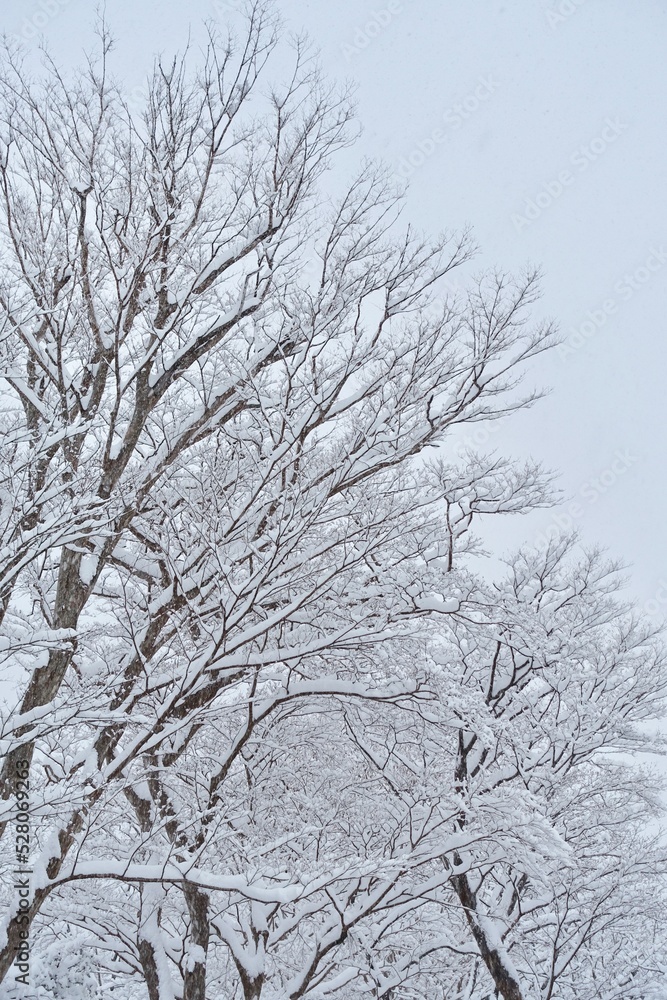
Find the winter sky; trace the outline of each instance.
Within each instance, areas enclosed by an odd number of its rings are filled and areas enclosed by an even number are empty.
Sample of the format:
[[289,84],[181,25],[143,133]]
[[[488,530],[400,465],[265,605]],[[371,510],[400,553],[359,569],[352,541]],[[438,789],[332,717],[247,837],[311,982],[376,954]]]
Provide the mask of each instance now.
[[[307,32],[320,49],[323,68],[332,78],[356,80],[362,135],[357,147],[346,153],[338,169],[351,171],[362,156],[379,157],[410,183],[405,218],[431,232],[471,226],[482,252],[474,265],[516,270],[533,263],[542,267],[544,295],[536,316],[555,319],[565,343],[533,367],[532,381],[553,391],[531,410],[513,417],[481,445],[540,460],[561,472],[560,485],[569,498],[559,514],[563,528],[578,528],[587,544],[598,542],[632,564],[632,590],[652,614],[667,613],[667,533],[664,514],[667,340],[667,59],[667,0],[390,0],[282,0],[280,6],[290,30]],[[195,41],[206,18],[225,18],[225,0],[106,0],[106,15],[117,41],[113,70],[126,80],[128,93],[141,85],[156,50],[169,54],[185,44],[190,28]],[[40,32],[58,59],[72,65],[91,44],[95,5],[85,0],[11,0],[1,8],[2,29],[18,36],[35,53]],[[505,548],[549,531],[557,516],[552,512],[504,523],[494,538]]]

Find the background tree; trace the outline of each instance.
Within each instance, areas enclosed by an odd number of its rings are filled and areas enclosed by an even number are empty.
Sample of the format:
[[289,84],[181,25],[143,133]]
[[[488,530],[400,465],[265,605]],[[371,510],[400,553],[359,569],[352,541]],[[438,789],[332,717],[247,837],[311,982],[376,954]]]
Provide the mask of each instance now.
[[[268,5],[252,7],[238,43],[212,35],[196,72],[183,60],[156,64],[142,112],[129,107],[109,71],[109,37],[79,75],[67,79],[47,57],[44,78],[34,82],[13,52],[6,52],[0,87],[2,376],[8,389],[3,405],[2,562],[3,655],[15,689],[2,716],[4,836],[9,838],[17,760],[31,761],[32,835],[30,910],[37,987],[45,997],[98,991],[131,998],[288,997],[339,995],[485,997],[648,996],[660,973],[645,943],[655,931],[654,892],[664,869],[640,830],[650,804],[621,762],[603,767],[602,751],[647,747],[635,724],[662,712],[664,658],[653,637],[611,600],[609,574],[594,559],[566,571],[563,547],[516,557],[509,579],[494,586],[473,574],[471,521],[479,515],[526,511],[551,501],[539,469],[473,455],[458,468],[423,460],[456,424],[497,417],[533,400],[515,393],[523,363],[554,342],[551,328],[527,324],[536,277],[483,276],[462,301],[439,300],[439,282],[473,253],[467,236],[428,241],[398,226],[398,198],[379,166],[367,164],[335,201],[321,194],[331,157],[352,139],[350,99],[322,83],[299,41],[287,83],[261,93],[258,82],[277,45],[278,25]],[[0,967],[8,983],[21,926],[9,864],[3,873],[4,939]],[[632,942],[618,959],[618,936]]]

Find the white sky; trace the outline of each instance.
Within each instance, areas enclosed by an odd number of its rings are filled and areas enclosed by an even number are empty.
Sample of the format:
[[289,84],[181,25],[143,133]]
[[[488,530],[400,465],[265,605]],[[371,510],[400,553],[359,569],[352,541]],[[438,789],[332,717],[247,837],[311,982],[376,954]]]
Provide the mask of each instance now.
[[[556,319],[572,351],[545,357],[534,369],[534,379],[554,391],[529,412],[514,417],[490,440],[503,451],[536,458],[561,471],[561,485],[576,504],[573,520],[587,542],[598,541],[633,564],[632,590],[644,602],[660,595],[667,614],[667,541],[664,518],[667,332],[667,57],[667,0],[366,0],[338,0],[334,3],[282,0],[281,9],[293,31],[306,30],[321,49],[323,69],[332,77],[356,79],[363,136],[344,166],[363,156],[382,157],[394,170],[424,160],[411,174],[406,217],[425,230],[457,229],[469,223],[483,252],[477,263],[516,271],[529,262],[543,267],[542,314]],[[190,24],[196,36],[203,20],[225,9],[224,0],[106,0],[106,14],[117,40],[115,71],[132,87],[140,85],[156,50],[170,53],[184,44]],[[84,0],[11,0],[0,11],[0,26],[35,48],[36,23],[58,58],[74,64],[91,41],[95,5]],[[504,521],[501,542],[509,546],[548,527],[553,513],[532,520]],[[522,224],[528,199],[537,201],[532,220]],[[585,322],[591,336],[570,340]]]

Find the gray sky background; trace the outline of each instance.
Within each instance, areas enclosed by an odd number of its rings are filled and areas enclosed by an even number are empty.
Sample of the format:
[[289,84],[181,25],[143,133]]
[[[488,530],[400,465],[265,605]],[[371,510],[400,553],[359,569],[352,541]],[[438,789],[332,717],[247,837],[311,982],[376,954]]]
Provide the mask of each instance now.
[[[308,32],[320,49],[323,68],[331,77],[356,79],[363,136],[340,166],[349,169],[363,156],[379,157],[411,183],[405,217],[426,230],[458,229],[469,223],[483,252],[474,265],[516,270],[531,262],[544,270],[544,296],[537,314],[557,320],[566,344],[534,365],[533,380],[554,390],[531,410],[510,419],[486,443],[514,454],[538,458],[561,473],[560,483],[571,502],[560,523],[580,530],[587,544],[597,541],[632,564],[632,591],[654,613],[667,612],[667,534],[664,517],[667,337],[667,58],[667,0],[374,0],[339,0],[329,3],[282,0],[280,6],[291,30]],[[156,51],[170,53],[184,45],[191,24],[195,39],[205,18],[224,16],[225,0],[106,0],[106,14],[117,41],[114,69],[130,88],[141,85]],[[83,0],[14,0],[2,6],[0,26],[35,50],[40,31],[58,58],[72,64],[91,43],[94,5]],[[545,513],[530,519],[504,520],[499,540],[503,548],[548,531],[555,514]]]

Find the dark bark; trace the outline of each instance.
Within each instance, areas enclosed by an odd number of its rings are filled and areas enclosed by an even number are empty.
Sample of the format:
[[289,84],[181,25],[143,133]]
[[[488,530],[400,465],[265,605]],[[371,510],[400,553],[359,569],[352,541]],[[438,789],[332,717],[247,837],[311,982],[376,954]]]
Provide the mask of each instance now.
[[[65,547],[62,552],[55,603],[53,627],[57,629],[75,629],[82,609],[90,590],[80,579],[81,554]],[[37,668],[32,675],[21,704],[20,713],[24,714],[46,704],[56,696],[76,648],[73,642],[69,648],[52,650],[45,666]],[[32,742],[21,742],[5,756],[0,777],[0,793],[3,800],[12,797],[17,760],[22,759],[32,762],[33,746]],[[20,740],[29,730],[29,726],[17,729],[15,736]],[[6,828],[6,824],[0,824],[0,839]]]
[[204,957],[202,961],[196,960],[184,971],[184,979],[183,1000],[206,1000],[206,957],[208,950],[210,934],[210,924],[208,912],[209,901],[208,894],[191,884],[186,883],[183,890],[190,918],[190,925],[188,942],[203,950]]
[[[481,957],[493,980],[497,990],[504,1000],[524,1000],[520,985],[506,965],[499,951],[489,943],[488,938],[478,919],[476,894],[472,890],[468,876],[464,873],[452,876],[451,883],[463,907],[467,922],[473,935]],[[468,778],[468,755],[476,743],[478,738],[470,733],[467,737],[459,730],[457,759],[455,769],[455,787],[459,794],[464,793]],[[463,810],[457,816],[457,825],[460,831],[466,827],[466,816]],[[454,861],[458,867],[463,863],[459,854],[455,852]]]
[[138,952],[148,993],[149,1000],[160,1000],[159,978],[153,945],[148,941],[141,938],[138,942]]
[[[490,945],[486,936],[477,919],[477,900],[472,890],[467,875],[452,876],[451,882],[464,909],[467,921],[479,950],[480,955],[493,979],[495,986],[504,1000],[525,1000],[520,985],[507,968],[498,950]],[[455,859],[459,864],[460,859]]]

